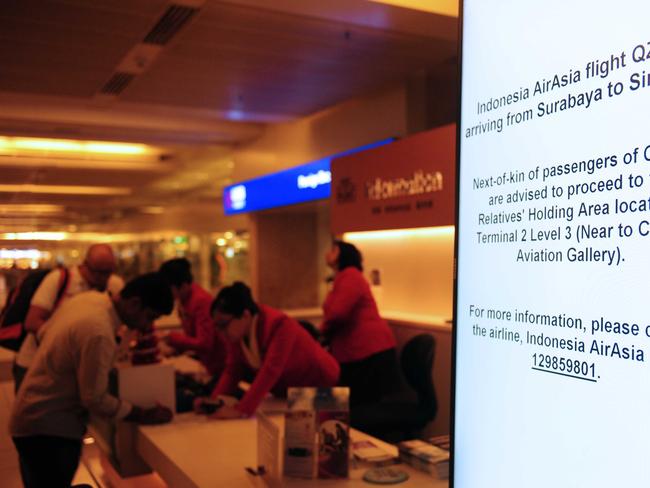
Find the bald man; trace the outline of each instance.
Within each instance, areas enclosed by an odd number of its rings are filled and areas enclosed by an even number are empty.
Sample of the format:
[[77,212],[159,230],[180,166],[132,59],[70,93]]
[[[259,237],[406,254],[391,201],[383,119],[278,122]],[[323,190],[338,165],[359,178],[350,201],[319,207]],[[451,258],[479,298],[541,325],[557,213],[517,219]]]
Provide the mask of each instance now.
[[64,270],[56,269],[50,272],[43,280],[34,294],[24,324],[25,328],[28,333],[16,357],[13,370],[16,391],[17,391],[38,347],[37,333],[59,305],[66,300],[82,292],[90,290],[106,291],[112,296],[117,296],[124,285],[123,280],[114,274],[116,266],[116,261],[111,247],[106,244],[94,244],[88,248],[83,264],[68,268],[69,275],[66,287],[57,304],[57,297]]

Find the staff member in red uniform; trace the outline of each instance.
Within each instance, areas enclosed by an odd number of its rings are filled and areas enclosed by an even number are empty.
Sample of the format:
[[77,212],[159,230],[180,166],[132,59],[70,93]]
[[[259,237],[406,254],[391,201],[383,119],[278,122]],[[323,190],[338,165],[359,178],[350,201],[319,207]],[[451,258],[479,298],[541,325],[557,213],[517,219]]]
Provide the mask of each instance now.
[[[220,419],[237,418],[252,415],[269,390],[277,396],[285,396],[288,387],[330,387],[336,385],[339,374],[339,366],[334,358],[318,344],[298,322],[279,311],[254,302],[249,288],[240,281],[222,289],[211,306],[215,325],[223,331],[230,343],[226,369],[211,396],[234,393],[247,370],[255,376],[250,388],[235,407],[222,407],[211,417]],[[195,407],[200,408],[199,401]]]
[[166,261],[162,264],[159,270],[170,286],[178,305],[179,314],[182,320],[182,326],[183,332],[172,332],[166,336],[166,343],[179,352],[190,351],[196,352],[199,359],[213,378],[218,378],[225,368],[227,345],[224,337],[219,331],[215,330],[210,313],[212,298],[210,294],[199,285],[193,282],[190,262],[184,258],[177,258]]
[[380,316],[368,283],[362,273],[362,255],[354,245],[340,241],[334,241],[331,249],[326,255],[326,262],[335,272],[333,287],[323,304],[324,320],[321,326],[322,333],[329,340],[332,354],[339,361],[341,368],[340,384],[351,388],[350,405],[378,402],[391,386],[397,374],[396,343],[393,333],[386,322]]

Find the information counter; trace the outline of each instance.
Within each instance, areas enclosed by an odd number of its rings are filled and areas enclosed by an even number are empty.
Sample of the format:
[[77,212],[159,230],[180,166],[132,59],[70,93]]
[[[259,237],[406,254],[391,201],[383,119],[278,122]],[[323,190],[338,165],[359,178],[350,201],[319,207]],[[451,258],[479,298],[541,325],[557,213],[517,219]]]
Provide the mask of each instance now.
[[[246,471],[246,467],[257,468],[257,418],[225,421],[216,421],[192,414],[176,415],[173,423],[160,426],[142,426],[138,429],[136,448],[141,457],[173,488],[188,488],[222,486],[230,488],[246,488],[267,486],[263,479]],[[313,480],[286,478],[282,481],[282,486],[308,487],[374,487],[361,479],[368,467],[364,466],[351,469],[350,478],[343,480]],[[409,480],[396,486],[407,488],[425,487],[430,488],[447,488],[448,480],[440,480],[402,464],[396,467],[409,473]],[[372,442],[397,455],[397,449],[373,438]],[[368,439],[366,435],[352,429],[351,436],[353,441]]]

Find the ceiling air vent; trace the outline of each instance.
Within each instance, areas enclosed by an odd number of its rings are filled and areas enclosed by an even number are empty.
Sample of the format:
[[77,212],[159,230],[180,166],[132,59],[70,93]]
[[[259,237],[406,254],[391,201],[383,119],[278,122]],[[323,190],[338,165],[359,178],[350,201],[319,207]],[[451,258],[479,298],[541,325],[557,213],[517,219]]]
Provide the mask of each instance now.
[[191,18],[199,9],[178,5],[171,5],[157,23],[145,37],[143,42],[149,44],[165,45]]
[[101,88],[100,93],[104,94],[113,95],[119,95],[129,84],[135,77],[135,74],[123,72],[115,72],[105,85]]

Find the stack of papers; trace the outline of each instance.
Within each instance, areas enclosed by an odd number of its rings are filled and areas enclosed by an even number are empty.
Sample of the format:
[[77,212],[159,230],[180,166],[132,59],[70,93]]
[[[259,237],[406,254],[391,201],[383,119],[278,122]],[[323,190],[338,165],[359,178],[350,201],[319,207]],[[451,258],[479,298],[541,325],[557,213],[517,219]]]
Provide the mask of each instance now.
[[398,446],[400,457],[402,461],[417,469],[428,473],[442,479],[448,478],[449,474],[449,460],[450,458],[449,451],[433,445],[427,442],[420,440],[411,440],[399,443]]
[[354,457],[361,462],[364,462],[372,464],[376,466],[385,466],[396,463],[397,458],[390,453],[382,449],[369,440],[361,440],[352,442],[352,448]]

